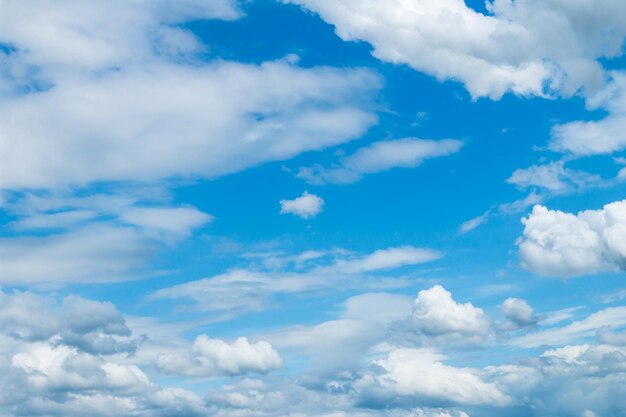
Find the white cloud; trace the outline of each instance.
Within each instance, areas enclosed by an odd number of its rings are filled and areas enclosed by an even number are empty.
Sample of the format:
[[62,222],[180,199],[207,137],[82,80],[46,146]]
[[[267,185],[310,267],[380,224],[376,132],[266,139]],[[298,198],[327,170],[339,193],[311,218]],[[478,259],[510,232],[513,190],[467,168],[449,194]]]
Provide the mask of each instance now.
[[422,248],[418,248],[410,246],[399,247],[379,250],[365,256],[354,259],[346,260],[339,259],[331,269],[344,273],[359,273],[370,272],[429,262],[439,259],[444,255],[442,253],[431,249]]
[[13,232],[11,236],[0,238],[0,284],[29,284],[56,285],[73,282],[102,282],[119,281],[136,277],[139,271],[164,244],[173,245],[208,223],[213,217],[193,207],[171,207],[164,204],[163,197],[144,195],[143,199],[129,191],[125,196],[102,193],[83,197],[72,194],[73,193],[14,193],[5,207],[5,212],[14,220],[8,223]]
[[526,300],[517,298],[508,298],[501,304],[500,308],[505,317],[515,324],[515,325],[520,327],[536,325],[540,319],[534,314],[533,308],[528,304]]
[[355,386],[363,395],[381,402],[387,404],[404,400],[404,404],[459,404],[501,406],[511,403],[512,399],[502,392],[494,385],[483,381],[475,370],[467,368],[458,368],[446,365],[441,362],[445,358],[439,353],[426,349],[409,349],[403,348],[390,351],[387,358],[376,360],[372,363],[381,368],[380,374],[368,373],[355,382]]
[[122,213],[121,218],[126,223],[138,226],[149,231],[154,231],[167,234],[170,233],[179,236],[186,236],[190,234],[192,230],[197,228],[212,220],[212,216],[202,212],[192,207],[165,208],[161,207],[136,207]]
[[262,341],[251,343],[244,337],[240,337],[230,344],[220,339],[212,339],[205,335],[201,335],[196,338],[190,351],[185,353],[163,354],[158,356],[157,363],[160,370],[170,374],[197,377],[224,376],[242,375],[253,372],[258,373],[266,373],[282,366],[283,362],[278,353],[269,343]]
[[4,284],[22,285],[29,284],[59,284],[71,282],[93,282],[118,281],[131,278],[157,250],[157,243],[148,239],[133,229],[106,224],[83,227],[71,232],[41,236],[23,236],[0,238],[0,282]]
[[[38,78],[27,77],[23,80],[5,79],[5,83],[18,83],[0,101],[0,163],[3,167],[1,188],[42,188],[68,184],[81,185],[97,181],[143,181],[174,177],[210,178],[238,171],[264,162],[289,158],[302,152],[342,143],[360,136],[378,119],[371,110],[372,95],[380,86],[380,80],[372,72],[360,69],[300,68],[285,61],[267,62],[257,65],[223,61],[202,62],[193,55],[203,48],[192,33],[175,25],[190,19],[215,18],[236,19],[240,14],[230,1],[112,1],[89,6],[69,1],[52,2],[43,0],[39,3],[6,2],[7,13],[1,19],[0,41],[16,48],[7,57],[8,63],[31,67]],[[36,84],[24,89],[20,83]]]
[[574,343],[584,338],[595,336],[598,331],[607,326],[615,328],[619,328],[626,325],[626,307],[612,307],[593,313],[584,319],[573,322],[565,326],[547,329],[521,336],[513,340],[514,345],[525,347],[536,347],[544,345],[565,345],[570,343]]
[[604,272],[621,270],[626,264],[626,204],[626,200],[605,205],[603,209],[583,211],[577,214],[566,213],[561,211],[550,210],[542,206],[535,206],[528,218],[521,219],[525,226],[523,235],[517,242],[522,265],[536,274],[567,277]]
[[322,0],[289,0],[319,14],[326,21],[335,26],[336,34],[344,40],[364,40],[373,46],[373,55],[384,61],[408,65],[415,69],[432,75],[441,80],[450,79],[462,81],[473,97],[488,96],[496,99],[508,91],[522,95],[544,95],[554,90],[566,94],[571,94],[584,85],[590,91],[603,84],[603,71],[596,58],[620,56],[626,25],[617,17],[625,12],[623,3],[616,1],[605,2],[600,5],[579,1],[574,2],[529,0],[518,1],[498,0],[487,3],[490,14],[484,15],[469,8],[463,0],[426,0],[418,2],[395,0],[380,2],[373,0],[339,0],[331,2]]
[[420,291],[415,301],[413,311],[409,321],[411,329],[419,333],[430,337],[455,338],[470,342],[474,339],[481,340],[491,332],[491,325],[489,320],[482,309],[475,307],[470,303],[461,304],[456,302],[448,291],[437,285],[429,289]]
[[387,324],[405,319],[409,316],[413,306],[413,301],[409,296],[385,293],[365,293],[349,298],[344,304],[345,310],[341,316],[346,319],[356,319],[362,321],[383,324]]
[[323,209],[325,203],[323,199],[314,194],[311,194],[306,191],[301,196],[292,200],[285,200],[287,199],[280,200],[281,209],[279,214],[292,214],[305,219],[316,217]]
[[535,165],[525,169],[518,169],[507,179],[507,183],[515,185],[521,188],[539,187],[555,193],[562,193],[576,191],[581,191],[591,186],[599,184],[602,180],[600,176],[581,171],[565,168],[563,160],[543,165]]
[[484,224],[488,221],[491,214],[491,209],[481,215],[470,219],[462,223],[458,228],[459,234],[465,234],[479,227]]
[[312,184],[319,185],[328,183],[339,184],[347,184],[357,182],[365,175],[380,172],[399,167],[412,168],[421,164],[424,160],[447,155],[458,152],[463,145],[462,141],[447,139],[438,141],[412,138],[402,138],[404,139],[380,141],[359,149],[353,154],[343,158],[334,166],[327,168],[317,165],[310,167],[300,168],[297,176]]
[[9,294],[0,292],[0,332],[13,338],[25,341],[31,341],[50,342],[76,348],[88,353],[97,354],[111,354],[123,352],[134,352],[140,340],[132,337],[130,329],[126,325],[124,318],[111,303],[103,303],[89,300],[75,296],[67,296],[60,305],[47,298],[27,292]]
[[530,358],[511,364],[486,368],[485,377],[497,383],[499,387],[509,395],[517,399],[523,410],[528,410],[524,415],[553,415],[576,417],[591,415],[608,416],[614,414],[614,410],[622,410],[626,404],[624,399],[625,389],[624,369],[626,369],[625,355],[623,349],[602,345],[569,345],[558,349],[550,349],[537,358]]
[[565,123],[554,127],[551,135],[550,148],[556,151],[582,156],[601,154],[609,154],[626,148],[626,89],[626,72],[620,71],[611,72],[611,80],[607,87],[589,100],[587,104],[591,109],[604,109],[608,112],[607,116],[598,120],[582,120]]
[[[376,121],[376,117],[362,107],[378,82],[375,76],[365,70],[344,70],[325,68],[301,69],[284,62],[273,62],[257,65],[221,62],[197,67],[163,65],[149,69],[135,69],[102,75],[95,80],[76,77],[63,81],[47,91],[0,102],[1,117],[0,140],[3,174],[0,184],[3,188],[44,187],[67,183],[82,184],[104,180],[150,180],[175,176],[199,176],[209,178],[234,172],[263,162],[289,158],[299,153],[341,143],[359,136]],[[23,166],[31,167],[25,173]]]

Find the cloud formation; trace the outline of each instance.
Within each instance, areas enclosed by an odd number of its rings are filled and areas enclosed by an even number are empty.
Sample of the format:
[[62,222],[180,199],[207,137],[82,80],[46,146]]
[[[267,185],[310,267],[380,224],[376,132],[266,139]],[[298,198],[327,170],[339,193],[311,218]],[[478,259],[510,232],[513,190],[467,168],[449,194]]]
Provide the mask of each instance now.
[[620,56],[626,25],[617,17],[625,12],[623,3],[610,1],[596,7],[589,2],[572,2],[529,0],[518,1],[498,0],[486,3],[490,14],[482,14],[468,7],[463,0],[428,0],[417,2],[395,0],[382,3],[372,0],[341,0],[330,2],[322,0],[288,0],[319,14],[322,19],[335,26],[336,34],[346,41],[362,40],[371,44],[375,58],[388,62],[408,65],[417,70],[434,76],[440,80],[452,79],[462,82],[473,97],[486,96],[497,99],[507,92],[523,95],[571,94],[582,87],[592,92],[603,85],[603,70],[597,58]]
[[212,339],[205,335],[201,335],[196,338],[190,351],[185,353],[163,354],[158,356],[157,365],[161,371],[170,374],[195,377],[228,376],[241,375],[253,372],[262,374],[281,367],[283,363],[278,353],[269,343],[262,341],[255,343],[250,343],[246,337],[240,337],[230,344],[220,339]]
[[384,171],[395,168],[413,168],[421,164],[424,160],[456,153],[462,148],[463,142],[457,140],[447,139],[437,141],[413,138],[403,138],[403,139],[380,141],[359,149],[354,153],[341,159],[338,164],[327,168],[320,165],[300,168],[297,176],[311,184],[317,185],[328,184],[349,184],[359,181],[363,176]]
[[325,203],[323,199],[315,194],[311,194],[305,191],[301,196],[291,200],[284,199],[279,201],[281,206],[280,214],[292,214],[305,219],[316,217],[323,209]]
[[404,246],[395,248],[381,249],[365,255],[357,255],[339,251],[329,261],[328,256],[312,259],[310,263],[303,265],[286,265],[279,259],[269,264],[277,262],[280,269],[265,268],[236,268],[218,275],[158,290],[151,294],[150,298],[156,300],[168,299],[193,301],[199,309],[227,316],[240,314],[244,312],[264,310],[276,294],[289,294],[293,296],[307,292],[346,288],[391,288],[407,285],[401,276],[385,278],[384,272],[433,261],[442,257],[442,253],[429,249]]
[[[285,61],[264,62],[258,65],[224,61],[205,61],[195,58],[204,48],[194,34],[177,25],[191,19],[214,18],[234,19],[240,16],[233,2],[225,1],[203,3],[186,0],[182,2],[109,2],[87,6],[68,1],[45,2],[46,8],[20,2],[6,2],[7,14],[13,18],[3,20],[0,42],[12,46],[3,65],[32,67],[37,77],[21,80],[7,75],[2,81],[14,90],[0,99],[0,163],[3,167],[0,188],[44,188],[62,185],[83,185],[99,181],[145,181],[177,177],[212,178],[231,173],[265,162],[290,158],[302,152],[339,144],[360,136],[378,119],[371,109],[372,95],[380,86],[379,78],[369,70],[320,67],[304,69]],[[27,88],[21,83],[37,83]]]
[[547,208],[537,205],[528,217],[522,219],[524,226],[523,236],[517,242],[522,266],[539,275],[569,277],[621,270],[626,266],[626,201],[619,201],[605,205],[601,210],[589,210],[573,214]]
[[481,340],[491,333],[491,324],[483,310],[474,306],[470,303],[457,303],[452,297],[451,293],[441,286],[437,285],[429,289],[420,291],[415,301],[413,311],[409,320],[411,329],[423,335],[430,337],[449,339],[459,339],[469,342],[476,339]]

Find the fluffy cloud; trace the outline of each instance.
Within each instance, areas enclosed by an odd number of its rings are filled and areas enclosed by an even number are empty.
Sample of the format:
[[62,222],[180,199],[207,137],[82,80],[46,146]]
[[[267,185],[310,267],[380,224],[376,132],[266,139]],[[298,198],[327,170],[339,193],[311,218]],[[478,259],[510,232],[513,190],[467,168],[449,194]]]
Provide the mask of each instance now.
[[[37,84],[29,88],[18,86],[0,101],[0,163],[3,167],[1,188],[42,188],[66,184],[82,185],[97,181],[139,181],[188,176],[210,178],[238,171],[263,162],[289,158],[299,153],[345,142],[363,134],[377,119],[370,109],[372,93],[380,87],[378,77],[368,71],[358,69],[300,68],[285,61],[268,62],[257,65],[220,61],[204,63],[193,57],[202,47],[193,34],[175,25],[189,19],[208,18],[235,18],[240,15],[231,2],[166,1],[148,2],[108,2],[89,7],[68,1],[56,2],[43,1],[39,4],[8,1],[4,6],[11,19],[3,19],[0,41],[15,48],[8,55],[8,62],[34,68],[22,83]],[[18,83],[13,76],[4,83]]]
[[180,388],[164,389],[151,382],[149,378],[137,365],[124,362],[136,352],[142,339],[132,334],[123,317],[112,304],[89,300],[75,296],[68,296],[60,303],[52,298],[26,292],[0,293],[0,407],[3,416],[78,416],[82,415],[105,416],[122,415],[145,416],[164,416],[181,414],[192,416],[207,415],[207,410],[201,398]]
[[521,406],[517,415],[557,415],[567,417],[590,416],[597,415],[601,416],[620,415],[616,410],[623,410],[626,405],[624,398],[626,394],[624,372],[626,368],[626,357],[623,350],[605,345],[569,345],[562,348],[548,350],[539,357],[522,360],[517,363],[487,368],[485,378],[495,380],[504,391],[518,399]]
[[244,337],[239,338],[231,344],[219,339],[212,339],[205,335],[201,335],[196,338],[190,352],[182,354],[166,354],[158,356],[157,365],[163,371],[170,374],[198,377],[233,375],[240,375],[252,372],[265,373],[282,366],[282,359],[269,343],[262,341],[255,343],[251,343]]
[[533,309],[525,300],[517,298],[508,298],[501,304],[500,308],[505,317],[518,327],[530,326],[538,323],[539,319],[534,313]]
[[550,148],[556,151],[563,152],[579,156],[584,156],[602,154],[609,154],[626,148],[626,137],[625,133],[626,125],[626,72],[611,72],[611,80],[607,87],[587,101],[587,106],[593,109],[603,109],[609,112],[607,116],[599,120],[579,120],[555,126],[551,134]]
[[482,309],[475,307],[470,303],[459,304],[453,299],[451,293],[438,285],[429,289],[420,291],[415,301],[413,311],[409,321],[412,330],[429,337],[449,338],[462,339],[469,342],[473,340],[481,340],[491,332],[491,325],[489,320]]
[[599,6],[580,1],[574,2],[529,0],[519,1],[497,0],[487,3],[490,14],[486,15],[474,11],[461,0],[428,0],[417,2],[395,0],[382,3],[374,0],[342,0],[330,2],[322,0],[289,0],[319,14],[326,21],[334,25],[338,36],[345,40],[364,40],[373,46],[373,55],[383,61],[407,65],[441,79],[461,80],[473,97],[486,96],[497,98],[508,91],[523,95],[543,95],[555,90],[570,95],[582,86],[591,91],[602,85],[603,71],[596,58],[620,56],[626,25],[617,17],[625,12],[624,5],[617,1],[606,2]]
[[535,206],[528,218],[521,219],[525,226],[523,236],[517,241],[522,265],[536,274],[569,277],[623,269],[626,263],[626,200],[605,205],[603,209],[583,211],[577,214],[566,213],[561,211],[550,210],[542,206]]
[[0,292],[0,332],[16,339],[30,341],[50,342],[54,344],[60,344],[92,354],[110,354],[124,352],[134,352],[140,340],[132,337],[131,332],[122,316],[112,304],[93,301],[74,296],[69,296],[59,305],[46,298],[28,292],[9,294]]
[[442,405],[459,404],[500,406],[508,404],[513,400],[502,392],[494,385],[483,381],[475,370],[448,366],[442,363],[443,356],[433,351],[422,349],[395,349],[390,352],[387,358],[374,361],[374,365],[380,368],[380,373],[365,374],[360,380],[356,381],[355,386],[368,401],[378,401],[382,403],[399,402],[405,405]]
[[[213,177],[234,172],[267,161],[285,159],[307,150],[315,150],[360,136],[377,118],[360,106],[378,83],[373,75],[366,71],[323,68],[301,69],[284,62],[275,62],[253,65],[223,62],[197,67],[164,65],[149,70],[139,69],[108,73],[95,80],[73,77],[45,91],[0,102],[3,118],[0,134],[3,174],[0,186],[5,188],[44,187],[66,183],[82,184],[104,180],[150,180],[174,176],[192,176]],[[26,173],[21,169],[24,165],[31,167]]]
[[339,184],[345,184],[357,182],[365,175],[385,171],[396,167],[411,168],[418,166],[427,159],[448,155],[459,151],[463,145],[462,141],[448,139],[439,141],[409,138],[381,141],[359,149],[353,154],[341,159],[337,165],[327,168],[317,165],[310,167],[300,168],[297,176],[312,184],[319,185],[328,183]]
[[287,199],[280,200],[281,209],[279,214],[292,214],[305,219],[312,218],[318,215],[322,210],[325,203],[323,199],[318,196],[305,191],[301,196],[292,200],[285,200]]

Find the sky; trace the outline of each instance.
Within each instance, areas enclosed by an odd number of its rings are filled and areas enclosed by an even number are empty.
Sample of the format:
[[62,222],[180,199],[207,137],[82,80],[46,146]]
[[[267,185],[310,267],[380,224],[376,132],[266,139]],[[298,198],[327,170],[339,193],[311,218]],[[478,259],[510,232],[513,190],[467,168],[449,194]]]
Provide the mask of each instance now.
[[626,101],[626,3],[621,0],[143,0],[0,0],[0,417],[112,416],[161,417],[626,417]]

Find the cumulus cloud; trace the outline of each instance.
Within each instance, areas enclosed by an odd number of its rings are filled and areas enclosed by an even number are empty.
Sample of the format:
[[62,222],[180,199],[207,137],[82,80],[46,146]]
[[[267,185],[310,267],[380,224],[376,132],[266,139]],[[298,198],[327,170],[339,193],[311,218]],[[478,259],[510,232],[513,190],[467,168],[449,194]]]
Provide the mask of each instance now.
[[287,199],[280,200],[281,209],[280,210],[280,214],[292,214],[305,219],[316,217],[323,209],[325,203],[323,199],[314,194],[311,194],[306,191],[301,196],[291,200],[285,200]]
[[399,167],[412,168],[421,164],[424,160],[447,155],[458,152],[463,145],[462,141],[447,139],[438,141],[412,138],[404,138],[404,139],[380,141],[359,149],[351,155],[342,158],[338,164],[328,168],[318,165],[300,168],[297,176],[312,184],[319,185],[328,183],[337,184],[347,184],[357,182],[365,175],[380,172]]
[[535,206],[531,214],[522,220],[524,227],[523,235],[517,242],[522,265],[536,274],[554,276],[569,277],[623,269],[626,263],[626,200],[605,205],[601,210],[589,210],[573,214],[547,208],[542,206]]
[[157,366],[164,372],[171,374],[196,377],[223,376],[243,375],[249,373],[266,373],[282,366],[283,362],[277,351],[269,343],[262,341],[255,343],[250,343],[247,338],[241,337],[230,344],[220,339],[212,339],[205,335],[201,335],[196,338],[190,351],[186,353],[179,353],[158,355]]
[[409,320],[411,329],[421,334],[431,337],[463,339],[467,341],[476,340],[481,340],[491,332],[491,324],[483,310],[474,306],[470,303],[457,303],[452,297],[451,293],[441,286],[437,285],[429,289],[420,291],[414,303],[413,311]]
[[75,296],[67,296],[60,305],[47,298],[29,292],[8,294],[0,291],[0,332],[18,340],[48,342],[55,344],[62,344],[92,354],[110,354],[123,352],[130,353],[135,351],[140,340],[132,337],[130,330],[127,326],[123,317],[111,303],[103,303],[89,300]]
[[547,350],[539,358],[530,358],[511,364],[486,368],[485,378],[498,383],[502,390],[520,400],[521,408],[520,415],[555,415],[573,417],[592,415],[613,415],[615,410],[622,410],[626,404],[624,397],[626,393],[624,374],[626,367],[626,355],[618,348],[602,345],[568,345],[561,348]]
[[510,404],[513,400],[502,392],[493,384],[483,381],[476,370],[465,368],[458,368],[446,365],[441,362],[445,358],[439,353],[425,349],[410,349],[403,348],[390,351],[387,358],[376,360],[372,363],[381,369],[379,373],[368,373],[355,382],[355,386],[368,401],[375,401],[387,404],[391,402],[399,402],[404,405],[442,405],[459,404],[500,406]]
[[618,17],[625,12],[622,2],[607,2],[597,7],[589,2],[570,2],[530,0],[519,1],[497,0],[487,3],[489,14],[482,14],[470,8],[461,0],[429,0],[416,3],[397,0],[382,3],[374,0],[342,0],[330,2],[322,0],[287,0],[319,14],[323,19],[334,26],[338,36],[347,41],[362,40],[372,44],[374,56],[383,61],[406,65],[441,79],[460,80],[474,97],[488,96],[496,99],[507,92],[523,95],[544,95],[555,91],[570,95],[582,86],[592,91],[603,84],[603,69],[596,59],[621,55],[626,26]]
[[532,307],[528,304],[526,300],[517,298],[508,298],[501,304],[500,308],[505,317],[518,327],[522,327],[535,325],[539,322],[539,317],[535,315]]

